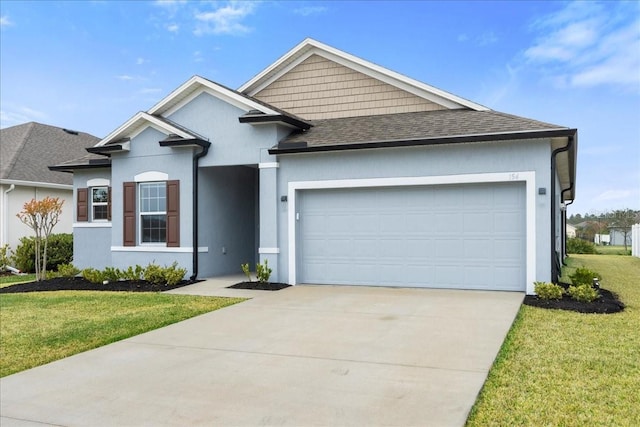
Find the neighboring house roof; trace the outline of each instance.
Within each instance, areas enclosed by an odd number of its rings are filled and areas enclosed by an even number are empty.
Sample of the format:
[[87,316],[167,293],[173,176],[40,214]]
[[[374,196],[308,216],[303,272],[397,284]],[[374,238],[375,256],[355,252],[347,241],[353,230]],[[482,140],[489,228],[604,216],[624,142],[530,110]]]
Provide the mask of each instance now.
[[493,141],[496,135],[505,135],[505,139],[519,139],[527,135],[550,131],[572,131],[568,128],[490,110],[480,111],[456,109],[452,110],[352,117],[311,121],[314,126],[307,131],[293,133],[280,142],[274,152],[285,150],[289,147],[306,148],[346,145],[350,146],[372,144],[394,146],[412,142],[445,138],[460,138],[465,141],[472,141],[474,136],[490,136]]
[[313,55],[317,55],[355,70],[375,79],[385,82],[413,94],[449,108],[467,108],[480,111],[489,109],[481,105],[400,74],[312,39],[307,38],[249,81],[239,88],[240,92],[253,96],[295,67]]
[[80,156],[85,153],[85,148],[90,147],[97,143],[100,139],[90,134],[33,122],[29,122],[21,125],[0,129],[0,180],[10,183],[27,183],[65,185],[72,185],[72,176],[52,171],[46,166],[53,163],[61,163]]

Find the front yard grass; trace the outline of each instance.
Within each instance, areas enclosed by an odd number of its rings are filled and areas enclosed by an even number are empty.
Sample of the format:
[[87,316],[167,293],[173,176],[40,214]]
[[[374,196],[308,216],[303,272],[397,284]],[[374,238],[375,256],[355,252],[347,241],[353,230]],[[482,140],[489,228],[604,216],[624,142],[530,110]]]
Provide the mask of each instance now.
[[601,245],[603,246],[596,246],[596,253],[603,255],[630,255],[631,247],[632,246],[628,246],[626,252],[624,246],[608,246]]
[[623,312],[615,314],[583,314],[567,311],[543,309],[523,305],[501,349],[467,421],[467,426],[496,426],[519,425],[554,426],[640,426],[640,258],[611,255],[571,255],[563,280],[578,266],[585,266],[600,273],[602,287],[617,293],[626,306]]
[[12,285],[21,283],[25,283],[35,281],[35,274],[26,274],[24,275],[8,275],[0,276],[0,288]]
[[204,297],[150,293],[137,293],[90,291],[57,291],[9,294],[0,294],[0,377],[21,371],[145,332],[243,301],[241,298]]

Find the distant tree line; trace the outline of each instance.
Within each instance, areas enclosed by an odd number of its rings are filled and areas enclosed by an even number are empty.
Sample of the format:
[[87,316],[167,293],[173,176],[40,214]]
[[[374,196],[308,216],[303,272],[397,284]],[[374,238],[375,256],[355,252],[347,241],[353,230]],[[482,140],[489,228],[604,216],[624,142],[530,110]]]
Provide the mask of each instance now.
[[620,209],[618,210],[595,212],[591,212],[583,215],[579,214],[573,214],[567,218],[567,223],[576,226],[576,237],[593,243],[596,234],[609,234],[611,228],[620,232],[624,237],[625,250],[627,249],[627,245],[633,224],[640,223],[640,210],[626,209]]

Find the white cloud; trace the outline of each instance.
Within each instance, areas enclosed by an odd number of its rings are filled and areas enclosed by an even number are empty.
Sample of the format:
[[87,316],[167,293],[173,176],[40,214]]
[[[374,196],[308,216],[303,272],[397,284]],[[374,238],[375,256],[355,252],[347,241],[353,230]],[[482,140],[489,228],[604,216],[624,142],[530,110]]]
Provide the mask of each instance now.
[[209,12],[202,12],[196,13],[195,17],[198,23],[194,34],[198,35],[211,34],[221,34],[240,35],[252,30],[248,27],[243,25],[241,21],[253,12],[256,4],[252,2],[240,2],[232,1],[225,6],[217,8],[216,10]]
[[171,23],[166,26],[166,29],[170,32],[176,33],[178,32],[180,27],[179,26],[177,23]]
[[138,57],[136,60],[136,65],[141,65],[149,61],[141,57]]
[[535,22],[532,29],[540,34],[535,43],[523,52],[528,64],[539,66],[551,81],[555,81],[559,86],[588,87],[602,85],[612,85],[640,92],[640,21],[637,17],[638,8],[636,3],[615,3],[604,9],[600,4],[592,2],[573,2],[561,10]]
[[327,7],[321,6],[306,6],[308,7],[303,7],[295,9],[294,9],[293,13],[304,17],[314,15],[321,14],[327,11],[328,9]]
[[117,75],[116,78],[123,81],[127,81],[134,80],[134,77],[133,77],[129,75]]
[[2,16],[0,16],[0,27],[5,28],[3,27],[7,27],[13,25],[13,24],[12,20],[11,22],[8,16],[4,15]]
[[19,106],[5,105],[6,109],[0,110],[0,128],[8,127],[33,121],[46,121],[50,118],[46,113],[24,106]]
[[623,199],[628,198],[633,193],[629,190],[620,190],[614,189],[616,190],[608,190],[601,193],[595,197],[594,201],[600,202],[601,201],[607,201]]

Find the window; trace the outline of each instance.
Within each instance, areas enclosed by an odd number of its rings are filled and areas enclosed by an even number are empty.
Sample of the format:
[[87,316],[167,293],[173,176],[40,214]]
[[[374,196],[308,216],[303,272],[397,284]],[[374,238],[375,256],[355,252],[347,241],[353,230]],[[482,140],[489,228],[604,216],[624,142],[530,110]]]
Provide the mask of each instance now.
[[92,221],[108,221],[108,195],[109,197],[108,187],[95,187],[91,188],[91,203]]
[[139,206],[141,243],[166,243],[167,224],[166,199],[166,182],[151,182],[149,183],[139,183],[139,190],[140,195]]

